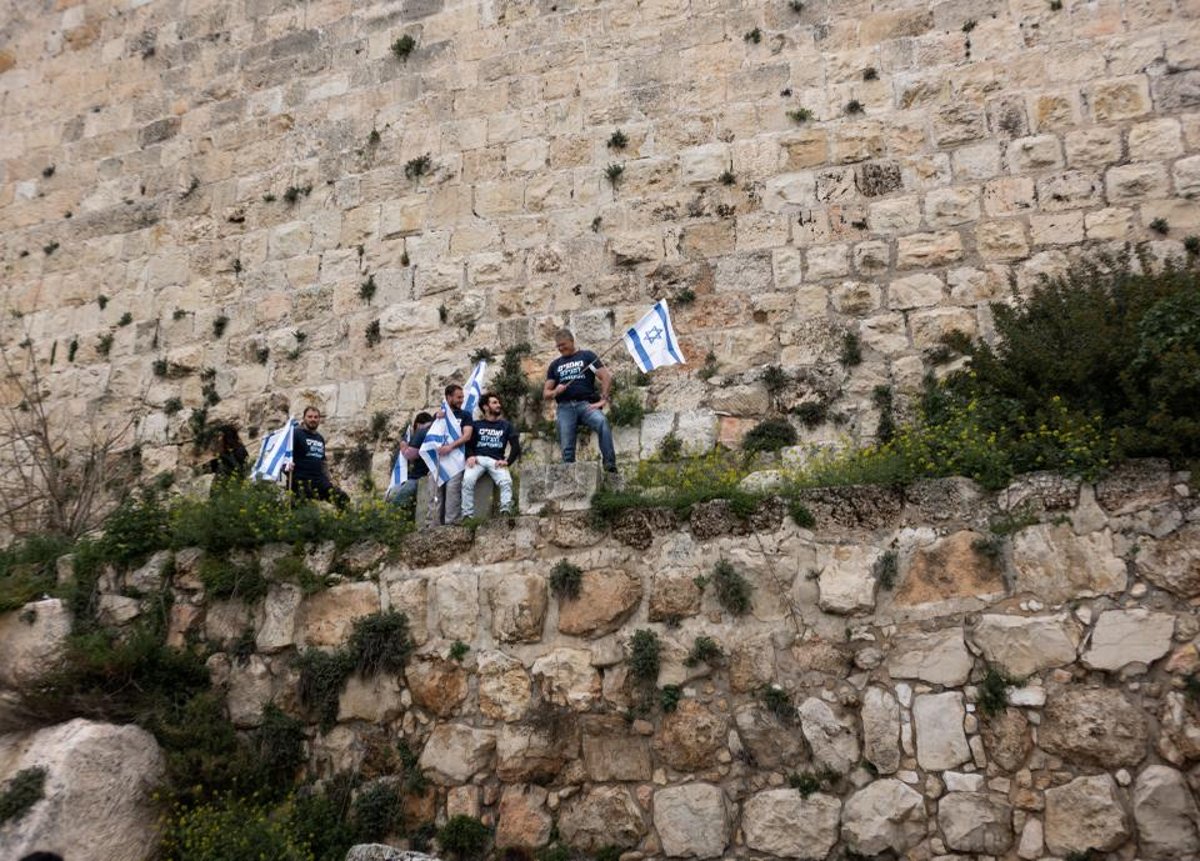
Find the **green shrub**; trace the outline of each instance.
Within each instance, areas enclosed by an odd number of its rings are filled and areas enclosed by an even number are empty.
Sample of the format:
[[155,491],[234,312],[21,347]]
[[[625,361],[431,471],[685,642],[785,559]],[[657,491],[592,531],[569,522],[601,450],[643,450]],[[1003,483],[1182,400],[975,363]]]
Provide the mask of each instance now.
[[712,571],[711,580],[715,588],[718,601],[725,610],[735,616],[743,615],[749,611],[752,586],[733,566],[728,560],[722,559],[717,562]]
[[560,559],[551,570],[549,582],[552,593],[561,600],[575,600],[580,597],[582,585],[582,569],[565,559]]
[[461,663],[469,652],[470,646],[460,640],[456,639],[451,645],[448,656],[451,660]]
[[796,525],[802,528],[809,529],[813,528],[816,522],[814,517],[809,509],[796,499],[789,499],[788,504],[789,514]]
[[873,573],[880,587],[885,590],[890,590],[894,588],[898,574],[898,557],[896,551],[887,550],[874,562]]
[[392,609],[385,612],[362,617],[355,621],[347,646],[357,671],[365,675],[374,675],[382,672],[401,673],[415,648],[415,644],[410,634],[408,617],[402,612]]
[[684,661],[685,665],[691,667],[701,663],[712,665],[717,664],[725,655],[716,640],[707,636],[699,636],[694,639],[693,645]]
[[230,797],[178,812],[168,820],[163,846],[164,857],[170,861],[283,861],[312,861],[313,857],[308,847],[296,834],[284,817],[272,817],[269,807],[247,800]]
[[799,791],[802,796],[806,798],[810,795],[820,790],[821,786],[821,782],[817,776],[811,772],[792,773],[788,775],[788,783],[790,787]]
[[276,560],[272,570],[272,579],[292,583],[299,586],[304,595],[308,596],[320,591],[326,587],[326,580],[313,572],[308,566],[303,557],[296,555],[291,555]]
[[1007,687],[1023,687],[1024,681],[1009,676],[993,667],[989,666],[984,676],[977,686],[977,704],[981,713],[986,716],[993,716],[1003,711],[1008,706]]
[[636,391],[627,390],[618,394],[613,400],[609,413],[609,418],[613,426],[621,427],[626,426],[632,427],[641,425],[645,414],[645,409]]
[[615,845],[610,844],[601,847],[595,852],[594,857],[595,861],[618,861],[622,853],[622,849]]
[[19,820],[39,801],[44,798],[44,788],[47,771],[42,767],[30,767],[17,772],[0,790],[0,827]]
[[326,652],[311,647],[297,656],[296,666],[299,671],[298,694],[301,704],[316,717],[323,731],[327,731],[336,723],[341,691],[348,677],[354,670],[354,659],[344,651]]
[[660,441],[658,452],[659,458],[663,461],[668,463],[678,461],[682,454],[682,442],[672,430]]
[[797,437],[795,429],[786,419],[776,418],[762,421],[748,432],[742,440],[742,449],[747,452],[773,452],[796,443]]
[[236,562],[219,556],[209,555],[204,557],[199,567],[199,577],[209,597],[222,600],[234,598],[238,598],[248,604],[253,604],[265,597],[270,584],[262,574],[258,556],[253,556],[244,562]]
[[104,524],[104,534],[98,543],[100,551],[106,560],[122,565],[129,565],[141,561],[155,551],[169,544],[169,514],[159,495],[151,489],[143,488],[127,497],[108,518]]
[[773,684],[766,686],[763,690],[763,701],[769,711],[785,724],[790,724],[794,722],[796,717],[796,710],[790,694],[779,686]]
[[661,644],[659,638],[653,631],[646,629],[639,629],[633,635],[630,642],[630,670],[633,677],[640,682],[652,684],[656,681],[659,672]]
[[767,365],[764,370],[761,379],[764,386],[770,396],[775,397],[784,390],[791,381],[789,376],[779,365]]
[[456,815],[448,820],[437,833],[437,842],[441,849],[460,861],[468,861],[482,857],[488,845],[491,835],[489,830],[480,820],[464,815]]
[[57,559],[69,550],[70,544],[67,539],[48,535],[31,537],[11,545],[0,551],[0,613],[11,611],[56,590],[56,571]]
[[660,691],[660,704],[664,713],[670,713],[676,710],[678,703],[682,696],[682,688],[677,685],[665,685]]
[[356,839],[370,843],[382,842],[385,837],[399,830],[402,820],[401,796],[392,785],[384,782],[376,782],[358,794],[354,800],[353,811]]

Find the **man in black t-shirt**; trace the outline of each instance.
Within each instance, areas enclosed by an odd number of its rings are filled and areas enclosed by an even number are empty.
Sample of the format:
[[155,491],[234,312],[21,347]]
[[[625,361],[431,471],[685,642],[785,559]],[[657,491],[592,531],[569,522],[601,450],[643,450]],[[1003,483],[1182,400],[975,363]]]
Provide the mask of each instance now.
[[433,421],[433,416],[426,412],[420,412],[415,417],[410,430],[405,433],[395,456],[405,458],[408,464],[407,480],[398,487],[392,489],[386,497],[388,501],[398,505],[412,505],[417,495],[420,480],[429,474],[428,466],[420,456],[419,450]]
[[496,394],[486,393],[480,399],[481,418],[475,422],[472,439],[468,447],[466,465],[462,487],[462,513],[464,517],[472,517],[474,513],[474,495],[476,483],[486,470],[500,490],[500,514],[512,514],[512,478],[508,468],[519,459],[521,452],[518,430],[503,417],[503,407],[500,398]]
[[348,495],[333,484],[329,471],[324,437],[317,431],[322,418],[320,410],[314,406],[307,406],[304,411],[301,424],[293,430],[293,464],[291,472],[291,490],[300,499],[318,499],[332,502],[340,509],[344,509],[349,500]]
[[573,333],[567,329],[560,329],[555,335],[555,345],[560,355],[549,364],[543,394],[545,399],[555,398],[556,404],[556,421],[563,463],[575,462],[575,447],[578,426],[582,424],[596,433],[605,472],[617,472],[611,428],[602,410],[609,405],[609,393],[613,377],[593,351],[576,349]]

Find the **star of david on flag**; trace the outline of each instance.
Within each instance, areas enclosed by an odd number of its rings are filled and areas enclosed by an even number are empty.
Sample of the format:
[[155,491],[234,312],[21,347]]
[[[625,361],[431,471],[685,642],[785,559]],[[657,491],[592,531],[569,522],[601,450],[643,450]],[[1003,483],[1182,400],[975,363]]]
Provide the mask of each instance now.
[[262,442],[259,455],[251,472],[251,480],[263,480],[278,481],[284,468],[293,462],[293,430],[299,423],[293,418],[283,427],[267,435]]
[[441,445],[457,441],[462,435],[461,424],[445,399],[442,405],[443,417],[436,419],[429,429],[420,449],[420,454],[440,487],[465,469],[465,454],[462,447],[456,448],[446,455],[439,455],[437,450]]
[[467,415],[472,416],[482,396],[482,389],[487,368],[487,363],[484,359],[477,363],[464,387],[464,402],[463,409]]
[[670,320],[669,311],[665,300],[661,300],[628,331],[624,337],[625,345],[641,372],[648,372],[656,368],[685,363]]

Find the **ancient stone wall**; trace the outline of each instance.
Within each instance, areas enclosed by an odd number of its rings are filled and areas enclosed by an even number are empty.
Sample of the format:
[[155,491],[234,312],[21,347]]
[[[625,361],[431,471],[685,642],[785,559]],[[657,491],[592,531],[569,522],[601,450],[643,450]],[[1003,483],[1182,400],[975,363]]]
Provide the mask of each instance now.
[[[1095,486],[1046,475],[1025,476],[997,495],[955,478],[918,485],[903,493],[871,487],[811,491],[805,501],[817,520],[813,530],[798,528],[773,501],[742,521],[722,501],[699,506],[684,524],[665,512],[629,512],[609,530],[596,531],[582,515],[527,516],[467,531],[449,526],[411,538],[396,563],[378,546],[309,549],[308,562],[318,573],[340,570],[343,582],[308,597],[281,581],[257,604],[206,600],[196,575],[201,554],[189,549],[108,580],[100,615],[117,627],[136,619],[168,569],[174,596],[170,637],[177,645],[206,639],[217,651],[208,662],[238,727],[254,727],[268,702],[298,715],[296,653],[343,645],[356,618],[390,608],[406,612],[419,647],[403,674],[349,679],[328,732],[309,726],[310,773],[321,777],[351,769],[370,779],[396,779],[395,743],[402,738],[415,752],[434,789],[408,806],[409,823],[466,813],[494,825],[497,845],[545,846],[553,829],[573,848],[595,850],[611,843],[645,857],[841,857],[842,850],[870,857],[1047,859],[1069,857],[1200,859],[1200,710],[1195,695],[1200,662],[1200,511],[1184,476],[1154,462],[1131,464]],[[16,675],[33,674],[53,656],[16,649],[20,637],[52,639],[59,616],[43,601],[31,623],[17,611],[0,618],[0,641],[24,657]],[[714,565],[725,559],[752,587],[747,613],[736,615],[721,601]],[[548,584],[551,567],[564,558],[583,569],[579,599],[556,598]],[[653,631],[662,644],[660,669],[643,681],[633,640],[639,631]],[[720,652],[688,661],[700,637],[712,638]],[[267,574],[290,547],[262,554]]]
[[[671,298],[689,368],[655,374],[645,426],[620,440],[624,457],[651,449],[673,427],[690,443],[736,438],[771,405],[758,377],[768,362],[798,376],[779,403],[821,402],[848,422],[802,430],[810,441],[873,433],[875,386],[916,387],[948,331],[989,334],[988,304],[1064,268],[1086,250],[1145,240],[1159,257],[1183,252],[1181,240],[1200,229],[1200,11],[1193,0],[849,0],[541,2],[424,0],[63,0],[6,4],[0,24],[0,246],[7,310],[2,324],[8,349],[30,334],[53,396],[73,418],[144,414],[139,431],[151,469],[175,467],[191,410],[207,399],[200,371],[214,369],[210,415],[258,429],[313,397],[332,415],[333,441],[342,445],[377,410],[408,413],[427,404],[476,349],[533,343],[532,372],[550,355],[549,333],[567,322],[587,345],[604,346],[657,296]],[[851,368],[838,361],[846,333],[861,339],[863,363]],[[404,58],[392,51],[402,37],[413,39]],[[711,352],[716,376],[696,373]]]

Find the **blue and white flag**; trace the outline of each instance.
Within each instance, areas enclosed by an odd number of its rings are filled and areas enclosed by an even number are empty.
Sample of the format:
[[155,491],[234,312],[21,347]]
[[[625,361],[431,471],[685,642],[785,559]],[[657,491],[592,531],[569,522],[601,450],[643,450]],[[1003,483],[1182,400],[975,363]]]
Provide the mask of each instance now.
[[407,430],[402,439],[390,477],[389,485],[385,493],[385,499],[390,499],[394,493],[408,480],[408,471],[407,460],[404,455],[404,448],[408,445],[409,435]]
[[624,343],[641,372],[648,372],[656,368],[685,363],[670,321],[668,308],[665,300],[661,300],[624,335]]
[[290,419],[285,426],[267,435],[262,442],[259,455],[251,473],[251,480],[261,480],[278,481],[285,467],[290,466],[293,460],[293,432],[298,423],[295,419]]
[[442,409],[444,416],[436,419],[427,432],[419,453],[440,487],[465,469],[465,454],[461,446],[444,455],[438,455],[438,448],[443,445],[455,442],[461,438],[463,432],[460,422],[447,402],[443,401]]
[[487,365],[486,361],[481,360],[474,368],[464,388],[464,401],[463,410],[470,416],[474,416],[474,412],[481,400]]

